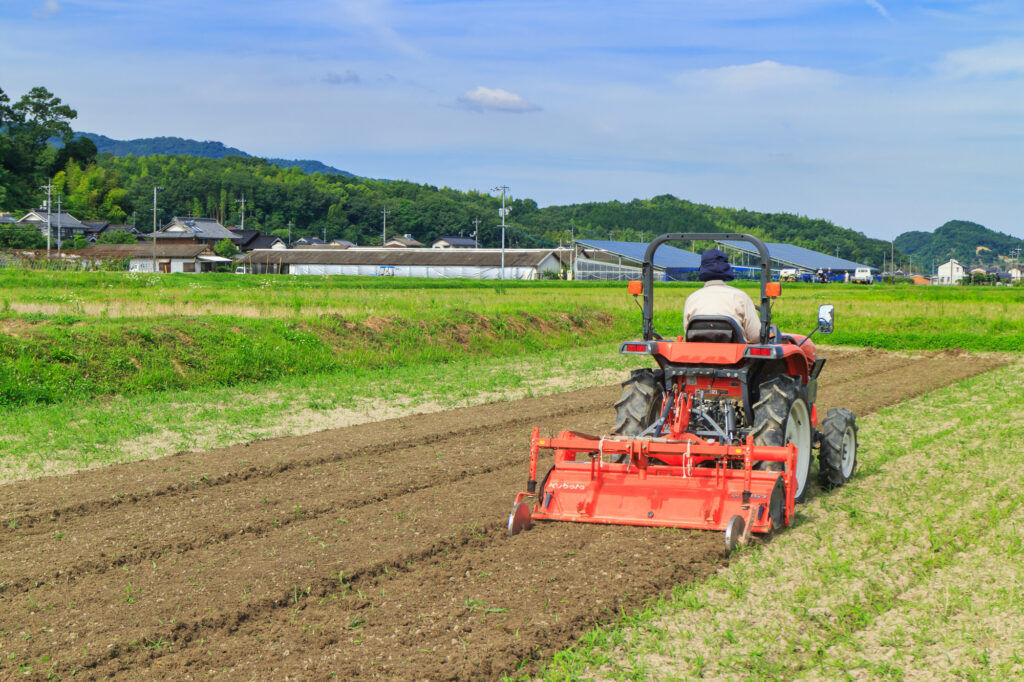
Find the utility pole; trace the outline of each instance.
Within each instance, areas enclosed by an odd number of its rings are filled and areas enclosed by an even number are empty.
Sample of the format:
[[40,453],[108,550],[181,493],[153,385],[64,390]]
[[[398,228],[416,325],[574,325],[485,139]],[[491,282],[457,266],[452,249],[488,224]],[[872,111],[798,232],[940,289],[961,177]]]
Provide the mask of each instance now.
[[475,217],[473,221],[474,227],[474,231],[473,235],[475,243],[475,248],[479,249],[479,240],[478,236],[479,226],[479,220]]
[[504,280],[504,270],[505,256],[504,252],[505,246],[505,217],[507,213],[505,206],[505,197],[506,193],[510,188],[504,185],[493,187],[492,191],[502,191],[502,206],[500,210],[501,221],[501,249],[500,272],[500,279]]
[[58,190],[58,221],[57,242],[57,246],[58,254],[60,254],[62,245],[62,218],[61,214],[62,210],[62,206],[61,202],[62,198],[62,193]]
[[244,231],[245,205],[246,201],[244,191],[240,200],[235,200],[235,203],[241,203],[241,218],[240,229]]
[[382,211],[383,218],[382,235],[382,247],[386,246],[386,222],[387,216],[389,212],[385,204],[385,206]]
[[575,280],[574,262],[575,252],[574,222],[570,219],[570,271],[571,279]]
[[288,229],[288,247],[291,248],[292,242],[292,227],[293,223],[290,219],[287,225]]
[[895,270],[896,272],[894,257],[894,238],[891,242],[891,252],[890,263],[892,270],[892,276],[895,277]]
[[48,184],[39,188],[47,190],[47,200],[46,204],[47,210],[47,256],[49,259],[51,247],[51,237],[52,227],[51,208],[52,182],[52,178],[48,180]]
[[157,216],[157,193],[165,188],[164,187],[154,186],[153,191],[153,221],[152,244],[152,272],[157,273],[156,248]]

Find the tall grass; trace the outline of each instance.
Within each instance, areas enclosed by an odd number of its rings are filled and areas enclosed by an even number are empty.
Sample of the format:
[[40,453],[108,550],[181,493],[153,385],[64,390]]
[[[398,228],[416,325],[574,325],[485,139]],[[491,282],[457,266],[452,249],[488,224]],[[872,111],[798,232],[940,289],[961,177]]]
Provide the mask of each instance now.
[[[149,391],[260,382],[290,375],[332,374],[353,367],[379,368],[448,362],[457,357],[506,357],[549,349],[578,347],[639,336],[641,314],[622,283],[541,281],[511,282],[377,278],[204,275],[150,275],[129,273],[33,271],[0,269],[0,405],[47,404],[106,395],[129,395]],[[775,301],[773,320],[785,331],[806,333],[814,327],[818,304],[828,302],[837,306],[836,330],[829,343],[896,349],[1024,350],[1024,289],[793,284]],[[683,301],[698,284],[658,283],[655,294],[655,328],[668,339],[680,333]],[[756,286],[743,283],[739,285],[756,297]]]

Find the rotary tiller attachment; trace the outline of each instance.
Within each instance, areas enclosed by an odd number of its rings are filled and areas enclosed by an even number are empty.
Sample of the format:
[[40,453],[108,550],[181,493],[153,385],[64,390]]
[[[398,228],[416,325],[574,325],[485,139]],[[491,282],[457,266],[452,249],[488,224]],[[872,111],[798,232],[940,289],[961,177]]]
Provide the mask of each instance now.
[[[764,533],[790,525],[793,517],[797,446],[774,447],[754,445],[751,437],[742,445],[720,444],[685,433],[684,439],[597,437],[565,431],[554,438],[541,438],[536,427],[531,438],[530,474],[526,491],[518,494],[507,523],[510,536],[529,528],[534,520],[554,520],[608,524],[669,527],[725,531],[727,550],[747,541],[752,533]],[[554,464],[537,489],[537,458],[541,449],[554,450]],[[757,465],[768,462],[784,464],[785,471],[764,470]]]

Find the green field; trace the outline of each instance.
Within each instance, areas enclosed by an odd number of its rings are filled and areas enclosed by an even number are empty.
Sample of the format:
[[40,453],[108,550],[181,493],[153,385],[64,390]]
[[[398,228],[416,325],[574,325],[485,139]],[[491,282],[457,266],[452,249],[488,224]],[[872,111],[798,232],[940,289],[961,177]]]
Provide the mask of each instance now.
[[[14,480],[278,436],[305,433],[406,414],[612,383],[637,363],[616,353],[619,341],[639,335],[640,313],[622,283],[512,283],[215,275],[150,276],[121,273],[0,272],[0,480]],[[922,677],[1009,679],[1024,675],[1021,608],[1024,594],[1022,509],[1024,390],[1019,362],[861,419],[858,482],[800,507],[796,525],[768,543],[740,550],[728,567],[606,627],[597,628],[551,660],[542,674],[549,679],[689,679],[703,676],[748,679]],[[827,343],[894,349],[1024,350],[1024,289],[789,284],[775,306],[775,321],[786,331],[810,330],[820,302],[836,305],[837,330]],[[667,336],[679,328],[683,299],[697,285],[667,284],[656,289],[656,328]]]
[[[369,278],[51,272],[5,269],[0,274],[0,412],[6,430],[0,435],[0,477],[17,478],[309,430],[374,418],[391,405],[437,409],[498,398],[613,381],[632,364],[616,354],[619,341],[640,336],[640,313],[623,283],[458,281]],[[837,306],[837,328],[828,343],[895,349],[963,348],[969,350],[1024,350],[1024,289],[788,284],[774,306],[774,319],[782,329],[803,333],[814,327],[816,306],[827,301]],[[656,328],[668,337],[680,329],[682,302],[696,284],[657,284]]]

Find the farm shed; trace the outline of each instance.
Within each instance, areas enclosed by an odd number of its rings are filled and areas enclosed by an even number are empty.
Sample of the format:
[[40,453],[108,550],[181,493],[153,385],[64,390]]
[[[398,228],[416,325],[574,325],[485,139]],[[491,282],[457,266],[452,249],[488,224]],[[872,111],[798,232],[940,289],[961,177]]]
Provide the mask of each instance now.
[[[797,268],[800,273],[812,273],[820,269],[824,271],[831,269],[833,274],[841,275],[846,270],[852,276],[857,268],[867,268],[874,272],[877,268],[790,244],[765,242],[771,261],[772,269]],[[730,256],[730,261],[735,265],[757,264],[760,258],[755,248],[747,242],[720,240],[716,241]]]
[[[414,249],[375,248],[371,249],[292,249],[285,251],[258,250],[248,254],[243,261],[253,274],[344,275],[485,279],[500,279],[502,274],[500,249]],[[560,273],[561,262],[554,250],[505,249],[503,279],[540,279],[544,273]]]
[[154,247],[151,243],[94,245],[80,251],[81,258],[99,260],[128,259],[130,272],[153,272],[153,262],[156,261],[156,271],[166,273],[183,273],[212,272],[219,263],[230,264],[232,260],[218,256],[206,244],[174,244],[158,242]]

